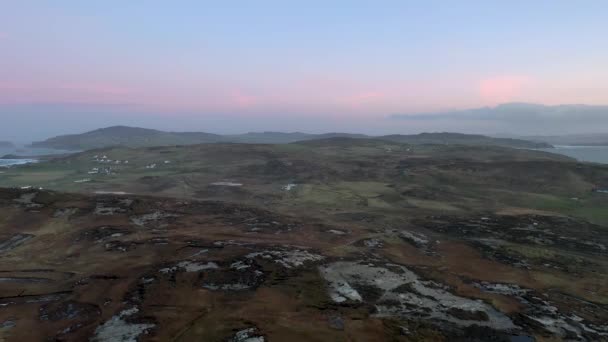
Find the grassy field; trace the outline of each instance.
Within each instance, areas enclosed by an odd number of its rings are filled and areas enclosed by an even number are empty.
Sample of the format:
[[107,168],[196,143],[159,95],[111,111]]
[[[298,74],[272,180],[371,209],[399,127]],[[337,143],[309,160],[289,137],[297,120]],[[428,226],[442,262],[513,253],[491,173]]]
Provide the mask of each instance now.
[[[393,211],[399,213],[410,209],[460,211],[498,210],[507,206],[539,210],[585,218],[599,224],[608,224],[607,195],[593,193],[592,189],[608,185],[608,168],[577,163],[564,157],[541,152],[488,147],[424,145],[412,146],[371,140],[348,141],[334,140],[298,144],[264,145],[216,144],[133,149],[114,148],[85,152],[57,160],[7,169],[0,177],[0,187],[38,187],[71,192],[92,193],[98,191],[114,191],[176,197],[231,200],[253,204],[291,208],[302,206],[323,210],[351,210],[356,209]],[[220,182],[231,182],[243,185],[231,187],[213,184]],[[101,170],[96,174],[88,174],[95,168]],[[110,162],[99,162],[104,155]],[[288,184],[295,185],[286,190]]]

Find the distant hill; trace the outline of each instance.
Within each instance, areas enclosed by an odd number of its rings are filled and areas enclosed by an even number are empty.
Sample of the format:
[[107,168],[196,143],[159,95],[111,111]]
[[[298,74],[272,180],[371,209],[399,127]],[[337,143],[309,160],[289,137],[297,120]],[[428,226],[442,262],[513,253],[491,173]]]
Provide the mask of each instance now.
[[315,135],[299,132],[249,132],[249,133],[234,135],[225,135],[220,139],[225,142],[246,143],[278,144],[294,142],[295,141],[310,139],[310,137]]
[[481,146],[487,145],[520,148],[548,148],[553,147],[549,144],[544,142],[535,142],[527,140],[508,138],[495,138],[481,135],[454,133],[442,132],[444,133],[424,133],[413,135],[389,135],[378,137],[379,139],[392,141],[394,142],[412,144],[449,144]]
[[[133,127],[119,126],[113,126],[79,134],[57,136],[44,141],[31,143],[31,147],[38,147],[73,150],[83,150],[113,146],[139,147],[173,145],[188,145],[204,143],[230,142],[239,143],[283,144],[303,140],[310,140],[320,138],[339,136],[351,136],[350,134],[336,133],[330,133],[318,135],[299,132],[252,132],[235,135],[221,135],[198,132],[166,132],[157,130]],[[364,135],[351,135],[364,137]]]
[[553,146],[544,142],[538,142],[526,140],[510,138],[496,138],[480,135],[442,132],[444,133],[423,133],[412,135],[398,135],[370,136],[359,134],[353,134],[331,133],[315,135],[309,135],[305,138],[295,143],[311,145],[341,145],[353,143],[353,140],[365,141],[365,144],[376,144],[384,142],[391,142],[403,144],[416,144],[414,145],[427,144],[458,145],[479,146],[495,146],[517,148],[550,148]]
[[414,135],[403,135],[369,136],[361,134],[339,133],[311,134],[299,132],[253,132],[236,135],[221,135],[198,132],[166,132],[150,129],[121,126],[114,126],[79,134],[58,136],[39,142],[32,143],[31,147],[73,150],[84,150],[114,146],[139,147],[177,145],[190,145],[204,143],[246,143],[281,144],[302,141],[333,139],[372,139],[411,144],[437,144],[484,145],[500,146],[520,148],[533,148],[552,147],[546,143],[506,138],[493,138],[481,135],[475,135],[455,133],[425,133]]
[[507,138],[494,138],[481,135],[476,135],[456,133],[423,133],[414,135],[390,135],[374,137],[366,136],[359,138],[345,137],[339,136],[324,138],[303,140],[295,143],[321,146],[330,145],[344,145],[353,144],[355,140],[361,142],[365,145],[377,145],[383,142],[390,142],[404,144],[423,145],[421,144],[442,145],[456,145],[479,146],[493,146],[517,148],[550,148],[553,146],[543,142],[536,142],[524,140]]
[[326,137],[315,139],[310,139],[293,142],[295,144],[310,146],[323,147],[342,147],[363,146],[378,147],[384,145],[396,145],[396,143],[385,140],[380,139],[371,137],[359,138],[346,137],[338,136],[331,137]]
[[13,148],[17,147],[11,142],[7,141],[0,141],[0,148]]
[[216,142],[220,140],[221,136],[209,133],[189,132],[182,132],[178,133],[166,132],[150,129],[121,126],[112,126],[114,127],[103,128],[81,134],[65,135],[55,137],[39,142],[32,143],[30,147],[75,150],[83,150],[113,146],[141,147],[152,146],[175,145],[187,145],[212,142]]

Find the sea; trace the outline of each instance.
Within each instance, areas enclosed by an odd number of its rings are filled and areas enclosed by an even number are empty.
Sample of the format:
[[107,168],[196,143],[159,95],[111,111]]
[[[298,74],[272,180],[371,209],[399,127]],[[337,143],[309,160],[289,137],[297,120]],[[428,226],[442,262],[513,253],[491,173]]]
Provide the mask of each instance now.
[[6,155],[13,155],[18,156],[24,158],[12,159],[0,159],[0,168],[5,167],[16,165],[20,165],[37,162],[39,160],[35,157],[46,155],[62,154],[67,153],[72,153],[73,151],[58,150],[54,149],[40,148],[31,148],[23,146],[18,146],[14,148],[0,148],[0,158]]
[[538,150],[565,155],[576,159],[580,161],[597,163],[608,164],[608,146],[574,146],[558,145],[553,148],[541,149]]

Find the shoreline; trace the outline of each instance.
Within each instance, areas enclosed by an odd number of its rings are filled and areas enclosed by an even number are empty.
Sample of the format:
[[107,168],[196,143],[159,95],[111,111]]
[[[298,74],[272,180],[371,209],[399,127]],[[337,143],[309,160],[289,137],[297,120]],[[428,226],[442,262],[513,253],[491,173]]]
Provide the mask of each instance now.
[[0,168],[8,168],[13,166],[31,164],[39,162],[39,160],[35,159],[0,159]]
[[555,154],[564,155],[575,159],[581,162],[588,162],[606,165],[608,162],[608,146],[593,146],[571,145],[556,145],[550,149],[534,149],[536,150]]

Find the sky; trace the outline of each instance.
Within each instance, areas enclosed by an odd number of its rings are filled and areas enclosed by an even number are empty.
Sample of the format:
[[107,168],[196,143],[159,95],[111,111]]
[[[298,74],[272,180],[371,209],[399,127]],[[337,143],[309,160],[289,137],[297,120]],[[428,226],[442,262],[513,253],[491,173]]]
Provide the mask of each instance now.
[[[425,130],[453,130],[482,133],[499,133],[505,127],[453,117],[442,124],[435,120],[394,120],[396,116],[455,111],[510,102],[608,105],[608,1],[406,1],[315,1],[184,1],[156,1],[6,0],[0,4],[0,140],[39,139],[51,135],[78,132],[116,124],[122,124],[179,131],[201,131],[224,133],[271,130],[316,132],[345,131],[376,134],[409,133]],[[579,130],[600,129],[594,124]],[[565,131],[564,125],[553,131]]]

